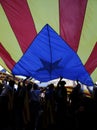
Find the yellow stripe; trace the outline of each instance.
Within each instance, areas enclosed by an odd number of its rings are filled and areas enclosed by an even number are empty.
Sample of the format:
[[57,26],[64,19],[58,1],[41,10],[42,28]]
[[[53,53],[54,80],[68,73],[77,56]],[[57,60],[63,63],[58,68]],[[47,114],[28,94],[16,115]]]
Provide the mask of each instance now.
[[0,57],[0,65],[3,65],[1,66],[9,72],[11,72],[6,65],[2,59]]
[[59,9],[58,0],[28,0],[28,4],[30,8],[31,13],[34,20],[37,31],[38,32],[42,29],[45,24],[49,24],[58,34],[59,32]]
[[19,45],[17,40],[13,32],[11,27],[5,14],[2,7],[0,5],[0,41],[6,49],[11,56],[12,58],[13,59],[17,62],[20,58],[22,56],[22,52]]
[[87,9],[86,7],[86,12],[84,20],[84,24],[83,25],[81,37],[79,46],[78,50],[78,54],[80,57],[83,63],[84,64],[85,64],[87,60],[90,55],[90,53],[91,53],[94,46],[97,40],[97,0],[88,0]]
[[91,75],[92,78],[94,83],[97,82],[97,70],[96,68],[94,72],[93,70],[93,73]]

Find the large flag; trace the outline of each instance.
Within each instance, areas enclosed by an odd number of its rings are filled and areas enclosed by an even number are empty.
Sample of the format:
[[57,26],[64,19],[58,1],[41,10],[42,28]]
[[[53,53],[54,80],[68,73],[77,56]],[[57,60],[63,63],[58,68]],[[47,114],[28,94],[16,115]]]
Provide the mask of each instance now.
[[[0,0],[0,64],[6,69],[10,72],[12,73],[14,69],[19,62],[20,61],[22,61],[21,58],[24,57],[25,53],[32,45],[37,36],[46,24],[50,25],[50,26],[64,41],[67,44],[72,48],[80,59],[83,64],[85,68],[85,71],[88,72],[89,76],[92,78],[93,82],[96,82],[96,78],[97,70],[96,71],[97,63],[96,53],[97,47],[96,38],[97,38],[96,34],[97,28],[96,30],[97,24],[96,12],[97,8],[97,1],[95,0],[74,0],[76,1],[70,0],[36,0]],[[44,63],[44,62],[41,58],[41,62]],[[84,76],[83,74],[83,78],[84,80]],[[61,42],[60,45],[58,44],[60,46],[61,46]],[[66,76],[65,74],[64,77]]]

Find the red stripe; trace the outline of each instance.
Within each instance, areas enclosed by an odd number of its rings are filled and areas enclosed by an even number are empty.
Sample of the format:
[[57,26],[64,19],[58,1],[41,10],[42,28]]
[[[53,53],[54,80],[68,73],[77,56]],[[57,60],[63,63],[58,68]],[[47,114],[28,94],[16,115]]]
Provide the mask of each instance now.
[[12,70],[13,66],[16,64],[14,60],[12,59],[10,55],[5,49],[0,42],[0,56],[3,60],[9,69]]
[[95,45],[95,46],[92,52],[87,61],[85,65],[85,67],[89,73],[90,75],[97,67],[97,41]]
[[59,6],[61,7],[59,7],[60,13],[60,34],[65,41],[76,51],[77,51],[79,44],[79,42],[81,34],[82,27],[84,18],[85,12],[87,1],[88,0],[59,0],[60,2]]
[[36,31],[35,27],[30,11],[26,0],[1,0],[1,3],[6,14],[8,18],[10,24],[12,28],[14,33],[15,33],[17,39],[23,52],[25,52],[28,47],[35,37],[36,35]]

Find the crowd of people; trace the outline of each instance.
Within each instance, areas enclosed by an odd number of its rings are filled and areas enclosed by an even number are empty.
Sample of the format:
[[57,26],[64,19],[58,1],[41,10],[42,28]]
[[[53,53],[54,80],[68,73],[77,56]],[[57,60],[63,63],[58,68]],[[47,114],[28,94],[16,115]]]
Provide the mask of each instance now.
[[17,84],[17,88],[15,88],[15,84],[16,84],[14,79],[9,79],[7,76],[7,78],[3,80],[0,84],[0,130],[48,130],[52,129],[61,130],[73,130],[71,129],[78,130],[87,130],[85,129],[92,130],[97,130],[97,126],[96,122],[97,116],[97,89],[95,86],[92,93],[90,97],[87,97],[83,92],[81,88],[81,84],[77,82],[77,85],[73,88],[71,93],[68,96],[67,91],[67,90],[65,86],[66,82],[62,80],[62,78],[61,77],[56,87],[52,83],[48,85],[44,88],[39,86],[35,83],[25,80],[20,80]]

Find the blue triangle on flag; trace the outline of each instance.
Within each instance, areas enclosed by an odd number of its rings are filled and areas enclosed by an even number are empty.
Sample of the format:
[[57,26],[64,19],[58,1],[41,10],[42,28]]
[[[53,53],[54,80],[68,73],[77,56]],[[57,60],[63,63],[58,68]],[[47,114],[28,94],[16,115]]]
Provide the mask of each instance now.
[[13,74],[17,75],[21,75],[29,77],[32,77],[39,81],[44,82],[48,81],[61,77],[66,78],[72,80],[77,80],[81,82],[83,84],[90,86],[94,85],[90,76],[86,70],[80,59],[77,54],[62,38],[47,24],[43,28],[39,33],[25,53],[18,62],[17,62],[12,71]]

